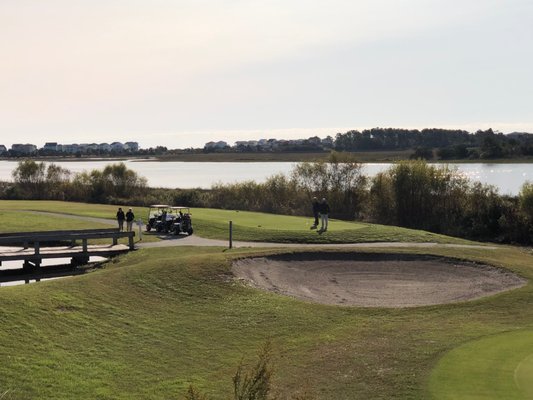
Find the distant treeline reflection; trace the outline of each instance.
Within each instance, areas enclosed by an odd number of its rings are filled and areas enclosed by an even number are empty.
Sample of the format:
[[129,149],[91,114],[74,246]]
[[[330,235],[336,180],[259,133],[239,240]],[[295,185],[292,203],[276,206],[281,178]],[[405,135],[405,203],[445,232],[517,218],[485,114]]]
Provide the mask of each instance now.
[[473,239],[509,243],[532,244],[533,200],[533,184],[528,182],[523,185],[518,196],[502,196],[494,186],[471,182],[452,168],[429,165],[421,160],[400,162],[370,179],[362,173],[362,166],[350,154],[333,152],[327,161],[299,162],[288,175],[280,174],[269,177],[264,183],[248,182],[213,185],[210,190],[149,188],[145,179],[121,163],[108,165],[102,170],[73,174],[68,170],[53,164],[40,163],[30,160],[21,161],[13,172],[13,182],[2,183],[0,194],[1,199],[54,200],[145,206],[156,203],[164,203],[187,206],[242,210],[305,216],[311,213],[311,197],[326,197],[330,203],[332,217],[347,220],[358,220],[425,230],[437,233]]

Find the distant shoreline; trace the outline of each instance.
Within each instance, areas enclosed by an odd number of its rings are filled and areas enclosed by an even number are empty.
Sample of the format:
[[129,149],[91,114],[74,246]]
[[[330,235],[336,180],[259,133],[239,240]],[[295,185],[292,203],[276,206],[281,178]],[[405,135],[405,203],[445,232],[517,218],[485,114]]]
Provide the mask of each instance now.
[[[18,158],[0,157],[0,161],[11,161],[15,162],[27,159],[42,162],[74,162],[101,161],[118,162],[128,160],[135,162],[141,161],[146,162],[214,162],[297,162],[327,160],[330,152],[313,152],[247,153],[192,153],[172,154],[156,156],[134,156],[94,157],[90,156],[84,157],[25,157]],[[360,163],[390,163],[408,160],[413,150],[401,150],[397,151],[363,152],[350,152]],[[486,159],[450,159],[444,160],[436,159],[426,160],[430,163],[446,164],[451,163],[470,163],[499,164],[510,163],[514,164],[527,163],[533,163],[533,157],[522,157],[518,158]]]

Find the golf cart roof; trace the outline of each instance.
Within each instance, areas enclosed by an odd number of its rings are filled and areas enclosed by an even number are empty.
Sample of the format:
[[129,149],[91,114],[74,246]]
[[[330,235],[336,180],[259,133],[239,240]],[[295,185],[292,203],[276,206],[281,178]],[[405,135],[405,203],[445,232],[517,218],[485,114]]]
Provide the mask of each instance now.
[[185,209],[190,209],[190,207],[182,206],[174,206],[170,208],[176,210]]
[[150,208],[170,208],[170,206],[168,205],[161,204],[157,204],[155,205],[151,205]]

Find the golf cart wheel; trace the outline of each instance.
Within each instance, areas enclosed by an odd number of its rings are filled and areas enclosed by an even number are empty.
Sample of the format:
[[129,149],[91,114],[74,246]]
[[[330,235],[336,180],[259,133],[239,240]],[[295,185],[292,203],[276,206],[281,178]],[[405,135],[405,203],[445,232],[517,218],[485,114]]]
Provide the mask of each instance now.
[[188,235],[192,235],[193,233],[193,228],[189,228],[188,232],[187,230]]
[[150,232],[152,227],[148,224],[146,226],[146,231],[149,232]]

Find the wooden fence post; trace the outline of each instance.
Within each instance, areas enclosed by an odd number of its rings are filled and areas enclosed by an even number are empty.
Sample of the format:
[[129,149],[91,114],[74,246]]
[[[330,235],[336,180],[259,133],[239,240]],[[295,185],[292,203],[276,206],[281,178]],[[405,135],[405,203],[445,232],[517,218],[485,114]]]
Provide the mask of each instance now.
[[129,237],[129,248],[130,250],[134,250],[134,238],[135,232],[133,231],[131,231]]
[[233,226],[232,221],[229,221],[229,249],[232,249],[232,234]]

